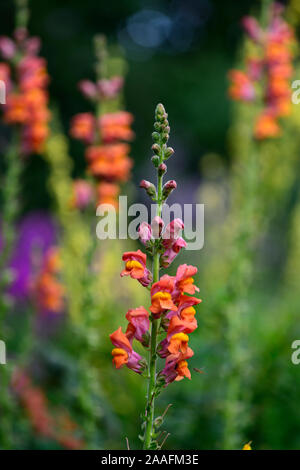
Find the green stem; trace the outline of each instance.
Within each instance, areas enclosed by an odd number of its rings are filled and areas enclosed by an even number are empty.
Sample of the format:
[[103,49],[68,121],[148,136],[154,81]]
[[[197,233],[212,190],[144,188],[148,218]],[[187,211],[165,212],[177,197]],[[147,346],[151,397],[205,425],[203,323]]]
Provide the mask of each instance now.
[[[143,450],[147,450],[150,449],[153,427],[155,403],[155,397],[154,397],[156,385],[156,373],[157,351],[157,335],[158,333],[160,320],[158,319],[152,318],[151,334],[150,339],[149,364],[149,378],[146,411],[146,426]],[[157,202],[156,215],[161,217],[162,211],[162,198],[163,176],[158,173],[157,182]],[[158,251],[156,250],[153,257],[153,284],[159,281],[160,255]],[[161,164],[163,161],[163,151],[161,151],[160,160]]]
[[28,0],[15,0],[16,10],[16,28],[27,28],[29,17]]
[[4,299],[6,289],[10,282],[10,275],[7,266],[11,253],[16,234],[15,227],[15,220],[17,216],[19,203],[18,199],[19,191],[19,180],[22,168],[22,162],[19,153],[19,141],[18,132],[15,131],[12,144],[6,155],[7,166],[6,171],[6,176],[3,188],[2,224],[2,250],[0,254],[0,291],[1,295],[0,306],[0,326],[5,315],[6,307],[6,303]]
[[[2,338],[7,342],[8,333],[5,327],[5,322],[8,305],[6,299],[6,291],[11,281],[11,276],[7,265],[10,258],[16,233],[15,226],[15,222],[18,212],[19,179],[22,167],[19,152],[19,140],[17,131],[16,131],[10,148],[5,156],[7,161],[6,176],[3,188],[2,223],[2,248],[0,256],[0,330]],[[1,367],[1,383],[0,406],[1,416],[3,417],[0,432],[0,447],[7,449],[11,448],[13,443],[12,432],[12,420],[14,405],[10,389],[10,382],[12,370],[10,363]]]

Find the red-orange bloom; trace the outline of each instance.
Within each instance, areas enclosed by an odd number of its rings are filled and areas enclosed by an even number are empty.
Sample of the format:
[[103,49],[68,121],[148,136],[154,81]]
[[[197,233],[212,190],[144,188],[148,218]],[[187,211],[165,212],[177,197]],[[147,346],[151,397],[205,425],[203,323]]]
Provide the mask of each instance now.
[[46,255],[41,273],[38,275],[33,284],[33,294],[38,307],[42,312],[48,312],[59,313],[63,311],[64,305],[64,299],[65,289],[59,280],[57,276],[59,273],[61,265],[59,255],[57,249],[51,249]]
[[173,302],[172,298],[172,294],[174,289],[174,278],[165,274],[160,280],[152,285],[151,292],[151,305],[150,310],[156,317],[161,315],[164,311],[169,310],[177,310],[177,306]]
[[193,276],[197,273],[197,267],[191,266],[192,265],[183,264],[178,267],[176,275],[176,294],[179,290],[180,293],[187,293],[193,295],[197,291],[199,291],[199,288],[194,285],[194,280]]
[[150,275],[150,271],[146,267],[146,254],[140,251],[142,250],[138,250],[134,252],[125,252],[122,258],[125,263],[125,269],[121,273],[121,277],[130,275],[133,279],[137,279],[143,286],[147,286],[151,282]]
[[87,149],[86,153],[86,157],[89,163],[89,170],[94,176],[103,178],[109,180],[113,180],[126,181],[129,177],[129,173],[132,166],[132,160],[128,157],[129,147],[127,144],[119,143],[117,144],[113,144],[102,146],[92,146]]
[[187,361],[183,360],[182,360],[180,361],[179,361],[176,367],[177,377],[176,376],[175,381],[179,381],[186,377],[189,379],[191,379],[191,374],[188,368],[188,364]]
[[82,140],[87,143],[91,143],[93,139],[95,130],[95,119],[91,113],[81,113],[74,116],[71,122],[71,127],[70,132],[71,136],[77,139]]
[[136,372],[141,374],[143,367],[140,362],[142,358],[139,354],[134,351],[133,350],[128,338],[122,331],[121,326],[115,331],[110,336],[111,341],[115,347],[112,352],[113,358],[113,362],[116,368],[120,368],[124,365]]
[[231,70],[229,73],[229,77],[231,81],[230,87],[228,92],[230,97],[235,100],[253,101],[255,97],[255,91],[254,84],[245,72],[238,70]]
[[118,112],[105,114],[99,118],[99,126],[102,139],[105,142],[111,142],[117,140],[129,141],[134,138],[134,134],[130,127],[131,123],[132,125],[133,118],[132,114],[124,111],[120,111]]
[[14,93],[8,95],[5,110],[5,121],[10,124],[23,124],[27,122],[30,117],[26,101],[26,97],[22,94]]
[[97,205],[102,204],[108,204],[113,205],[117,210],[118,206],[117,197],[119,193],[120,189],[118,185],[114,183],[110,183],[105,181],[100,183],[97,186],[97,193],[98,197],[97,201]]
[[4,109],[4,121],[10,124],[21,124],[21,151],[25,154],[42,152],[49,132],[48,123],[50,116],[48,108],[48,96],[46,90],[49,80],[45,59],[37,56],[38,50],[36,38],[28,38],[24,35],[15,43],[8,38],[4,38],[6,44],[10,44],[14,51],[13,55],[18,55],[18,60],[10,62],[12,70],[3,64],[0,64],[0,78],[4,79],[6,86],[7,97]]
[[278,123],[277,122],[275,117],[270,114],[262,113],[258,118],[255,125],[254,134],[256,138],[260,140],[271,137],[277,137],[281,135],[281,129]]
[[189,338],[187,334],[183,333],[176,333],[176,334],[172,336],[169,343],[168,350],[171,354],[178,354],[179,352],[183,353],[183,354],[187,352]]

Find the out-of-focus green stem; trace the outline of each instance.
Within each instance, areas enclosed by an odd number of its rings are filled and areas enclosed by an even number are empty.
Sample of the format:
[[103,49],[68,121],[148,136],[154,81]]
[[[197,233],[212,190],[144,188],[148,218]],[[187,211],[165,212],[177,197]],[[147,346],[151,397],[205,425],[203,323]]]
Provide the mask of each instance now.
[[15,0],[16,10],[16,27],[19,28],[27,28],[29,17],[28,0]]
[[[8,268],[8,264],[12,250],[16,232],[15,223],[18,212],[19,186],[19,180],[22,167],[22,162],[19,153],[19,139],[18,132],[15,131],[11,145],[5,156],[7,165],[5,179],[3,186],[2,215],[2,248],[0,254],[0,325],[1,339],[7,342],[7,333],[5,327],[5,319],[8,306],[6,296],[6,290],[11,281],[11,276]],[[1,412],[0,441],[0,446],[6,449],[11,448],[12,444],[11,427],[13,421],[12,416],[13,403],[9,387],[10,386],[11,369],[9,363],[1,367],[0,414]]]
[[22,161],[19,152],[19,140],[18,131],[15,131],[11,145],[5,156],[7,165],[6,170],[5,179],[2,192],[3,196],[2,213],[2,248],[0,254],[0,292],[1,296],[0,301],[0,326],[2,324],[5,313],[5,290],[10,282],[10,275],[7,266],[11,253],[16,234],[15,221],[18,214],[19,204],[19,180],[22,169]]

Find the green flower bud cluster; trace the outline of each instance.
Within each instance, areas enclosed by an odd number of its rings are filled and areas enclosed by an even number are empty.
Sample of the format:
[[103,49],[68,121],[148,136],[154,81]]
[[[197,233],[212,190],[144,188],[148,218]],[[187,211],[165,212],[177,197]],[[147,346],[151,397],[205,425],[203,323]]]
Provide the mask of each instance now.
[[159,103],[156,108],[155,113],[154,131],[152,134],[153,142],[152,149],[154,153],[152,157],[152,161],[155,167],[158,168],[163,165],[163,170],[160,169],[159,171],[163,171],[162,175],[167,171],[167,167],[163,162],[172,156],[174,152],[173,148],[166,146],[169,139],[170,127],[169,128],[168,116],[163,105]]

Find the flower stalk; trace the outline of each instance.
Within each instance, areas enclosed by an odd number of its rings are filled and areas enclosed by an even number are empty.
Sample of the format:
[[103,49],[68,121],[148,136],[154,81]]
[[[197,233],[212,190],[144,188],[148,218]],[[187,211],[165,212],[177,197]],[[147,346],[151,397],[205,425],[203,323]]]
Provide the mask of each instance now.
[[[170,130],[167,114],[162,104],[156,106],[152,149],[154,153],[152,162],[157,172],[157,185],[145,180],[141,181],[140,185],[156,205],[156,215],[150,225],[145,221],[140,224],[138,235],[146,250],[146,254],[140,250],[124,253],[122,258],[126,265],[120,276],[128,276],[136,280],[144,287],[150,290],[151,302],[150,313],[142,306],[127,311],[126,318],[128,322],[126,333],[120,327],[109,336],[114,346],[112,351],[113,363],[117,369],[125,366],[147,379],[147,398],[145,412],[143,416],[142,433],[139,437],[143,443],[143,450],[161,449],[168,435],[165,431],[160,433],[159,429],[163,422],[166,412],[155,418],[155,400],[164,388],[174,381],[179,381],[185,378],[191,379],[187,361],[194,353],[188,345],[189,335],[197,328],[194,306],[202,301],[192,295],[200,289],[194,285],[193,277],[197,271],[196,267],[183,264],[178,267],[176,276],[164,275],[160,277],[160,269],[168,267],[186,244],[180,234],[184,226],[182,219],[174,219],[165,227],[161,216],[163,205],[170,194],[177,186],[174,179],[163,184],[163,177],[167,170],[165,162],[174,152],[172,148],[167,146]],[[144,358],[132,349],[133,340],[140,342],[148,351],[148,359]],[[165,367],[158,371],[158,357],[165,359]],[[147,255],[152,259],[152,272],[147,267]],[[164,334],[164,339],[157,341]]]
[[[157,351],[157,338],[160,320],[158,319],[152,318],[151,334],[150,339],[149,366],[149,377],[146,410],[146,426],[144,444],[143,448],[146,450],[150,448],[152,436],[154,415],[155,403],[156,373]],[[159,134],[158,145],[159,149],[155,147],[159,153],[159,157],[157,169],[157,201],[156,216],[161,218],[163,200],[162,202],[163,173],[159,170],[164,160],[164,152],[162,138],[162,134]],[[160,260],[160,254],[158,249],[156,248],[153,257],[153,283],[159,282]],[[169,125],[162,105],[158,105],[156,109],[156,124],[159,119],[163,119],[163,130]],[[154,138],[158,138],[154,132]]]

